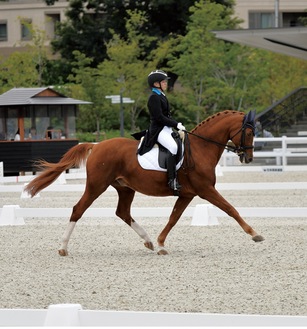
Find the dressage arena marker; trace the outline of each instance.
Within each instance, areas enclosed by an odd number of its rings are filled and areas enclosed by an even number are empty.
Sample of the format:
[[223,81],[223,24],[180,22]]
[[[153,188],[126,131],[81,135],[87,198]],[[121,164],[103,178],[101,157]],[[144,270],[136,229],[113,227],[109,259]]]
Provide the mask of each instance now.
[[207,327],[228,327],[230,323],[234,327],[247,327],[254,326],[258,327],[262,326],[267,327],[271,326],[286,327],[306,326],[307,316],[262,315],[234,314],[193,313],[159,312],[108,311],[104,310],[83,310],[81,304],[56,304],[54,305],[49,305],[48,309],[0,309],[0,326],[11,326],[15,327],[19,326],[56,327],[62,326],[71,327],[83,326],[88,327],[94,326],[105,327],[124,327],[128,326],[135,327],[144,327],[144,325],[149,323],[151,327]]
[[[25,183],[23,186],[20,198],[31,198],[31,196],[24,190],[26,186],[28,183]],[[32,198],[36,198],[40,197],[40,193],[38,193]]]
[[[70,217],[72,210],[71,208],[22,208],[18,205],[4,205],[0,213],[0,226],[13,225],[23,225],[25,224],[23,216],[31,218],[35,217],[44,218],[49,218]],[[306,218],[307,211],[307,207],[241,207],[237,207],[238,212],[244,217],[252,217],[261,218],[266,217],[297,218]],[[229,217],[227,214],[218,208],[210,204],[200,204],[193,207],[189,207],[183,212],[183,216],[192,217],[191,226],[205,226],[218,225],[219,223],[217,217]],[[172,211],[172,207],[160,207],[154,208],[147,207],[145,208],[133,208],[131,211],[132,217],[152,218],[163,217],[168,218]],[[116,217],[115,214],[116,208],[88,208],[82,217],[103,218],[112,218]]]
[[13,225],[25,225],[24,218],[21,216],[16,215],[16,209],[20,209],[19,205],[5,205],[7,206],[3,206],[0,217],[0,226]]
[[[247,207],[236,207],[236,209],[240,214],[243,217],[263,218],[264,217],[268,218],[272,217],[291,218],[307,218],[307,207],[253,207],[255,208]],[[202,226],[211,225],[205,223],[212,223],[217,222],[217,217],[225,217],[230,218],[227,214],[220,209],[210,204],[202,204],[200,205],[196,205],[196,208],[199,207],[198,216],[193,216],[191,223],[191,226]]]

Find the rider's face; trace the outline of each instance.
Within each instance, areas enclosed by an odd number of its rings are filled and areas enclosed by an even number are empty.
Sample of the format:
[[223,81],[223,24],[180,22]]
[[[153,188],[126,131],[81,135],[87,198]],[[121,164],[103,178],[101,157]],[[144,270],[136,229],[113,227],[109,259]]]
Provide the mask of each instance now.
[[166,91],[167,89],[168,84],[168,80],[162,80],[160,83],[162,91]]
[[160,88],[160,85],[162,90],[162,91],[166,91],[167,89],[168,84],[168,80],[163,80],[159,83],[160,82],[155,82],[154,85],[156,88]]

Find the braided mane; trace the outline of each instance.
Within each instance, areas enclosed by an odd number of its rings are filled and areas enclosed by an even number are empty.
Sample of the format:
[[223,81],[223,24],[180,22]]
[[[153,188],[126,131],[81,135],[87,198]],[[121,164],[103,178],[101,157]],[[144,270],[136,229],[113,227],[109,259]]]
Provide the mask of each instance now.
[[230,114],[234,114],[238,113],[242,115],[246,115],[244,114],[246,113],[233,110],[224,110],[226,111],[219,112],[212,115],[205,119],[196,126],[191,132],[193,132],[199,128],[201,126],[207,123],[208,122],[213,120],[221,116]]

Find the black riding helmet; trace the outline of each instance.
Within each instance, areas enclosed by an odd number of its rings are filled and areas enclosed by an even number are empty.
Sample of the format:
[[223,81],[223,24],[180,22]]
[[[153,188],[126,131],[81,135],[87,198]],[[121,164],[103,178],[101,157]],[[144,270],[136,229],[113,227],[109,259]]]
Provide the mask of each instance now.
[[[154,70],[156,71],[152,71],[148,76],[148,83],[151,88],[154,87],[154,83],[157,82],[159,82],[160,84],[161,81],[170,79],[167,75],[167,73],[162,70]],[[161,89],[161,84],[160,87]]]

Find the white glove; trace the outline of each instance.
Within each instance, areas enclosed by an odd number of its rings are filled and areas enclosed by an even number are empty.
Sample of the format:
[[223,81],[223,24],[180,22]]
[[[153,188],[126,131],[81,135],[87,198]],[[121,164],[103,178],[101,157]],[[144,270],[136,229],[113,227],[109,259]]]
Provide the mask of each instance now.
[[186,129],[182,124],[180,121],[177,125],[177,129],[180,130],[186,130]]

